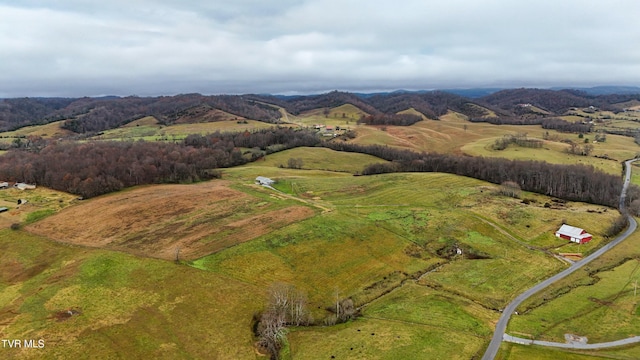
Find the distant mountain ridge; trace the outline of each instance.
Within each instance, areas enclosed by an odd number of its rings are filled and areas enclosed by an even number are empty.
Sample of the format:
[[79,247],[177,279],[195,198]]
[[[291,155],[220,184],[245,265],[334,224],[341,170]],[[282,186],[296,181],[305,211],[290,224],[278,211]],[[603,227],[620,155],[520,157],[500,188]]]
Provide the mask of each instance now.
[[[98,98],[20,98],[0,100],[0,132],[30,125],[39,125],[61,120],[65,120],[62,127],[76,133],[89,133],[112,129],[146,116],[154,116],[161,124],[171,124],[177,121],[208,121],[197,118],[197,114],[207,111],[219,110],[236,117],[274,123],[282,121],[281,108],[294,115],[317,109],[328,109],[350,104],[373,116],[392,115],[412,108],[430,119],[436,119],[450,111],[455,111],[472,118],[482,118],[492,116],[500,118],[557,116],[574,107],[587,107],[591,106],[614,111],[621,111],[623,107],[617,104],[640,99],[640,88],[630,87],[596,87],[586,89],[565,89],[559,90],[526,88],[501,90],[496,88],[422,91],[400,91],[365,94],[336,91],[316,95],[294,96],[262,95],[257,94],[208,96],[199,94],[184,94],[173,96],[147,97],[118,97],[110,96]],[[617,89],[623,93],[609,93]]]

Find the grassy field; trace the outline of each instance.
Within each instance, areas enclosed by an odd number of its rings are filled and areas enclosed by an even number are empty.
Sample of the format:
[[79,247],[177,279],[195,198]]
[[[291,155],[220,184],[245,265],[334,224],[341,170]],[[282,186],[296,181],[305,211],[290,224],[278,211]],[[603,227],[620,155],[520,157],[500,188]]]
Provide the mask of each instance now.
[[284,151],[265,156],[263,161],[259,161],[245,166],[260,167],[288,167],[289,158],[302,159],[303,163],[302,169],[309,170],[322,170],[352,173],[350,174],[360,173],[364,167],[370,164],[386,162],[386,161],[376,157],[364,154],[341,152],[335,151],[325,148],[313,148],[303,147]]
[[357,121],[364,115],[368,115],[367,113],[351,104],[346,104],[334,108],[324,109],[317,109],[308,111],[296,116],[288,114],[286,120],[297,125],[308,127],[318,124],[333,126],[339,126],[352,129],[356,127]]
[[[618,212],[595,205],[559,202],[542,195],[522,193],[529,203],[495,194],[497,185],[449,174],[423,173],[351,176],[370,163],[384,161],[374,157],[319,148],[298,148],[266,156],[265,160],[222,171],[224,180],[188,185],[165,185],[140,187],[73,204],[72,197],[43,193],[46,202],[31,198],[18,217],[3,222],[3,216],[14,216],[15,194],[0,191],[0,197],[12,210],[0,215],[0,229],[17,221],[27,225],[21,231],[0,230],[0,338],[44,338],[48,348],[11,354],[0,348],[0,356],[33,358],[80,357],[88,351],[100,357],[115,357],[124,353],[133,358],[260,358],[253,349],[252,317],[263,308],[268,287],[277,281],[292,284],[307,294],[315,322],[322,324],[336,298],[351,298],[362,310],[362,317],[341,325],[292,328],[284,359],[346,358],[377,359],[417,358],[466,359],[481,354],[489,339],[500,309],[517,294],[568,265],[547,253],[571,252],[588,253],[604,242],[603,232]],[[417,150],[591,164],[615,175],[622,171],[618,161],[634,155],[637,147],[631,138],[610,135],[594,152],[608,155],[616,160],[568,156],[562,152],[564,145],[554,141],[537,150],[510,147],[498,153],[487,147],[500,136],[526,131],[530,137],[542,137],[543,129],[535,126],[502,126],[468,122],[462,114],[450,113],[437,120],[425,120],[408,127],[379,127],[354,124],[363,112],[350,104],[328,110],[320,109],[297,116],[287,115],[290,122],[304,126],[319,124],[351,127],[359,134],[353,143],[381,144]],[[551,339],[602,323],[602,332],[588,338],[607,339],[638,331],[637,306],[630,287],[638,276],[637,260],[622,261],[625,256],[640,257],[640,235],[635,243],[623,244],[588,269],[597,270],[598,283],[585,270],[541,296],[557,299],[549,302],[533,298],[534,310],[513,320],[509,330]],[[101,135],[102,139],[139,139],[171,141],[193,133],[250,130],[273,125],[255,122],[222,121],[161,127],[153,118],[144,118]],[[570,244],[552,235],[562,222],[583,227],[596,236],[588,245]],[[504,358],[552,358],[558,352],[505,345]],[[275,191],[254,185],[256,175],[276,179]],[[303,170],[286,169],[288,158],[303,159]],[[634,348],[610,351],[611,356],[634,356],[639,351]],[[186,266],[172,263],[177,247]],[[62,320],[66,310],[79,313]],[[566,295],[555,296],[568,288]]]
[[468,300],[462,299],[442,291],[435,290],[409,282],[391,293],[373,302],[364,309],[362,317],[352,322],[330,328],[294,330],[289,336],[291,345],[289,350],[290,358],[319,359],[337,358],[362,359],[415,359],[419,358],[440,359],[468,359],[482,352],[485,342],[491,335],[489,323],[495,316],[488,310]]
[[0,132],[0,139],[5,138],[13,138],[31,136],[39,136],[47,139],[64,137],[68,135],[72,134],[72,132],[61,128],[60,125],[64,124],[64,120],[43,125],[39,125],[31,126],[24,127],[17,130],[5,132]]
[[66,243],[125,251],[138,255],[155,257],[168,260],[174,259],[178,248],[183,259],[194,259],[252,239],[279,228],[315,215],[313,209],[293,201],[275,200],[264,194],[254,195],[232,189],[227,182],[214,181],[191,185],[175,185],[145,186],[107,195],[88,201],[84,201],[75,206],[27,227],[29,231]]
[[[8,228],[13,224],[18,224],[31,223],[57,212],[76,202],[76,196],[45,188],[39,187],[33,190],[27,190],[23,191],[13,188],[0,190],[0,207],[6,207],[10,210],[0,214],[0,229]],[[26,204],[18,205],[18,200],[26,200]]]
[[496,357],[496,360],[514,360],[525,359],[548,360],[554,360],[558,359],[567,360],[591,360],[607,358],[622,359],[634,359],[638,357],[628,357],[624,354],[621,358],[611,354],[607,351],[583,351],[567,350],[535,346],[527,346],[508,343],[503,343],[501,348],[503,352]]
[[[502,230],[517,228],[500,212],[517,205],[518,200],[493,195],[490,185],[480,181],[443,174],[393,174],[364,177],[355,177],[326,172],[300,171],[270,167],[246,166],[225,171],[226,178],[249,182],[257,172],[281,181],[295,180],[294,193],[326,206],[329,211],[248,242],[192,262],[194,267],[228,276],[259,287],[281,281],[294,284],[307,293],[315,318],[319,320],[328,315],[327,310],[338,292],[340,298],[351,297],[358,304],[365,304],[386,292],[430,269],[439,268],[423,277],[414,285],[405,285],[365,307],[364,318],[348,324],[329,328],[299,328],[290,334],[290,355],[294,358],[320,358],[340,354],[366,358],[375,352],[381,358],[388,358],[394,353],[415,354],[439,354],[440,358],[456,357],[451,346],[436,346],[454,329],[476,324],[460,337],[470,343],[461,358],[467,358],[481,349],[490,336],[491,323],[499,316],[498,309],[516,294],[567,265],[539,251],[527,249],[522,243],[530,238]],[[548,217],[531,223],[524,233],[534,239],[555,228],[548,220],[563,216],[572,221],[583,219],[595,224],[600,219],[609,219],[609,214],[590,213],[591,205],[569,204],[567,209],[544,209],[541,204],[527,211]],[[438,310],[441,315],[449,309],[462,317],[459,324],[452,323],[446,330],[436,330],[437,324],[450,321],[437,315],[427,323],[414,324],[424,311]],[[413,339],[410,344],[388,343],[393,339],[383,336],[370,338],[362,343],[357,328],[383,335],[391,327]],[[484,254],[490,258],[476,260],[462,256],[447,260],[437,256],[437,251],[456,243],[470,254]],[[392,307],[401,297],[414,312],[402,315]],[[433,299],[425,304],[424,309],[414,306],[422,296]],[[320,338],[339,339],[321,346]],[[430,329],[422,335],[415,333],[417,327]],[[367,344],[357,348],[360,354],[350,348],[357,343]],[[313,348],[317,357],[309,352]]]
[[640,303],[634,293],[636,281],[640,278],[640,264],[637,259],[640,255],[640,234],[636,233],[624,242],[587,266],[558,283],[544,290],[524,303],[519,311],[525,314],[512,318],[508,331],[512,334],[527,334],[535,338],[563,341],[565,332],[589,337],[589,342],[612,341],[640,333],[640,325],[638,321],[638,307]]
[[[493,150],[491,147],[498,138],[489,138],[480,140],[469,144],[462,147],[462,151],[467,154],[476,156],[495,157],[499,157],[517,160],[530,160],[545,161],[550,163],[571,165],[575,164],[592,165],[602,171],[613,174],[620,174],[622,169],[620,161],[631,158],[635,155],[631,138],[618,137],[615,139],[610,135],[607,143],[600,143],[594,144],[594,155],[601,156],[607,154],[612,160],[603,159],[592,156],[588,157],[569,154],[565,152],[568,145],[559,142],[545,141],[543,147],[539,149],[520,147],[516,145],[510,145],[506,150]],[[615,141],[615,145],[611,144]]]
[[22,231],[0,230],[0,339],[42,339],[46,343],[43,349],[20,349],[0,348],[0,358],[7,359],[79,358],[121,358],[125,353],[127,358],[189,358],[256,359],[252,345],[251,314],[261,308],[264,295],[261,289],[227,277],[159,260],[140,258],[122,253],[78,248],[58,244]]
[[[494,125],[486,123],[471,123],[461,114],[450,112],[438,121],[426,120],[407,127],[393,126],[375,126],[357,125],[354,129],[358,136],[352,142],[366,145],[380,144],[419,151],[430,151],[525,160],[536,160],[562,164],[579,164],[592,165],[608,173],[617,174],[621,172],[621,161],[634,157],[640,149],[631,137],[608,135],[605,142],[591,143],[594,147],[592,155],[587,157],[567,154],[568,145],[559,141],[545,141],[542,149],[525,148],[512,145],[504,150],[498,151],[491,148],[494,142],[506,135],[525,133],[531,138],[541,139],[546,132],[560,139],[567,139],[577,142],[585,142],[575,134],[560,133],[552,130],[545,130],[538,126]],[[596,134],[586,134],[584,137],[592,141]],[[631,121],[629,126],[640,124]],[[602,158],[607,156],[610,160]]]
[[191,134],[203,134],[212,133],[217,131],[224,132],[233,132],[250,131],[272,127],[276,125],[252,120],[247,120],[240,122],[234,120],[230,121],[222,121],[198,123],[180,124],[176,124],[165,126],[157,124],[153,124],[151,120],[146,120],[140,123],[135,122],[116,129],[108,130],[92,138],[99,140],[133,140],[162,141],[173,141],[180,140]]

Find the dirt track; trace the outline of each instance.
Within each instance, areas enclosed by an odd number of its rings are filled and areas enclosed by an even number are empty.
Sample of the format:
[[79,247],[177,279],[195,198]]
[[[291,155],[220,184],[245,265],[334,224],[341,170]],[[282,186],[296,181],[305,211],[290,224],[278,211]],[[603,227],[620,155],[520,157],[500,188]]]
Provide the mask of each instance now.
[[280,207],[276,202],[262,202],[251,196],[228,187],[226,182],[215,181],[192,185],[167,185],[149,186],[88,200],[54,215],[26,228],[28,231],[48,237],[59,242],[124,251],[140,255],[172,260],[175,256],[176,248],[180,248],[180,259],[194,259],[255,238],[271,231],[314,215],[314,210],[305,206]]

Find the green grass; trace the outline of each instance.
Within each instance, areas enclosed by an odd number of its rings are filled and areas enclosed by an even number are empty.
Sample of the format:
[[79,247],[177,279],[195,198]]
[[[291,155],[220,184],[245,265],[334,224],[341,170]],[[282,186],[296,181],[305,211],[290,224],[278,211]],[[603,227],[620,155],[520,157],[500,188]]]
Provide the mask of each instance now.
[[35,222],[39,220],[55,213],[56,211],[52,209],[45,209],[43,210],[39,210],[29,213],[26,217],[25,222],[28,223],[26,224]]
[[343,152],[331,150],[326,148],[318,148],[302,147],[275,153],[264,157],[264,161],[258,161],[244,166],[267,167],[288,167],[288,160],[291,158],[302,159],[303,162],[302,169],[309,170],[322,170],[352,173],[359,173],[368,165],[375,163],[385,163],[386,161],[376,157],[364,154]]
[[[640,277],[640,263],[636,260],[626,260],[635,253],[623,253],[623,249],[617,248],[603,260],[599,259],[585,271],[581,271],[544,291],[524,304],[524,308],[534,308],[530,312],[512,319],[508,330],[531,335],[535,338],[562,341],[564,333],[573,333],[588,337],[591,342],[613,341],[640,333],[640,325],[637,321],[637,309],[640,302],[634,294],[635,283]],[[629,240],[632,244],[637,244],[640,238],[636,234]],[[618,265],[611,269],[611,264]]]
[[[523,243],[539,246],[559,246],[551,234],[562,218],[574,224],[589,224],[588,230],[598,236],[616,211],[594,212],[602,207],[568,202],[563,209],[544,209],[550,198],[525,192],[522,196],[536,200],[528,206],[519,200],[495,195],[495,185],[473,179],[440,173],[389,174],[357,177],[338,171],[350,171],[363,164],[365,157],[309,147],[269,155],[264,162],[223,170],[223,177],[232,188],[255,196],[255,203],[247,204],[247,212],[254,206],[305,203],[320,210],[316,216],[279,228],[252,240],[196,260],[186,266],[114,252],[63,246],[17,231],[0,232],[0,314],[11,314],[11,324],[4,329],[3,336],[41,336],[55,344],[36,356],[69,358],[81,356],[89,349],[99,357],[114,357],[125,352],[130,357],[254,358],[251,317],[262,309],[268,287],[275,282],[289,282],[307,294],[313,316],[320,324],[336,296],[353,298],[357,305],[365,305],[362,318],[338,326],[292,329],[285,358],[447,358],[467,359],[482,353],[491,335],[492,322],[500,316],[497,310],[520,292],[567,265],[539,251],[526,249]],[[252,182],[258,174],[276,179],[293,197],[255,187]],[[304,170],[280,169],[277,162],[296,156],[313,167]],[[63,322],[49,321],[53,313],[70,308],[79,308],[83,314]],[[437,252],[453,243],[463,248],[466,254],[448,259],[440,258]],[[462,129],[460,122],[444,122],[443,126]],[[472,253],[486,255],[487,259],[471,259],[465,256]],[[417,276],[434,269],[418,281]]]
[[488,322],[495,318],[495,314],[479,305],[463,298],[453,296],[445,292],[438,291],[411,283],[408,283],[388,295],[373,302],[364,309],[363,316],[369,318],[400,321],[430,326],[437,329],[454,333],[463,333],[488,339],[493,334]]
[[[525,359],[548,360],[554,360],[558,359],[567,360],[591,360],[609,358],[611,358],[602,352],[604,351],[585,351],[567,350],[536,346],[529,346],[506,343],[502,343],[501,351],[496,358],[500,360],[516,360]],[[625,359],[631,359],[628,357],[622,357]]]
[[[252,347],[251,314],[261,309],[264,295],[260,289],[217,274],[202,271],[164,261],[134,257],[123,253],[72,248],[47,241],[20,231],[0,230],[0,311],[3,321],[2,338],[15,339],[45,339],[45,349],[23,352],[2,348],[0,354],[1,358],[84,358],[89,353],[96,358],[114,358],[126,353],[128,358],[189,358],[256,359]],[[80,314],[63,321],[56,321],[56,313],[70,309],[78,310]]]
[[185,124],[177,124],[166,126],[151,123],[147,121],[138,123],[134,127],[130,124],[115,129],[107,130],[92,138],[99,140],[135,140],[158,141],[175,141],[183,139],[190,134],[203,134],[212,133],[217,131],[224,132],[233,132],[252,131],[272,127],[276,125],[252,120],[246,120],[246,124],[235,121],[222,121],[201,123]]
[[307,329],[292,332],[288,335],[290,344],[290,355],[283,358],[298,359],[329,359],[333,356],[337,359],[432,359],[468,359],[480,352],[484,344],[484,339],[465,333],[458,333],[453,336],[449,331],[430,326],[399,321],[371,319],[365,318],[348,323],[330,327]]
[[[543,147],[539,149],[520,147],[516,145],[510,145],[506,150],[494,150],[490,147],[500,137],[483,139],[469,144],[462,147],[463,152],[476,156],[498,157],[516,160],[529,160],[544,161],[556,164],[566,164],[570,165],[575,164],[592,165],[602,171],[613,174],[620,174],[621,170],[621,165],[619,161],[633,157],[633,152],[627,149],[633,149],[633,146],[628,139],[609,135],[607,141],[603,143],[594,144],[594,155],[603,155],[605,154],[617,160],[611,160],[567,154],[565,151],[568,145],[557,142],[546,141]],[[620,144],[612,144],[617,140]],[[569,134],[565,136],[575,136]]]

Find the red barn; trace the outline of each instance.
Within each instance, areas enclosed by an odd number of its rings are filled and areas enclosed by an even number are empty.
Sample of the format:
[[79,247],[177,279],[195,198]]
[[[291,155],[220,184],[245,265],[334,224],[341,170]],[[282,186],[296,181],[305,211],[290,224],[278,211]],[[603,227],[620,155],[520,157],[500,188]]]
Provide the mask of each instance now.
[[589,242],[592,238],[592,235],[586,232],[584,229],[563,224],[560,228],[555,234],[557,237],[565,239],[574,242],[582,244]]

